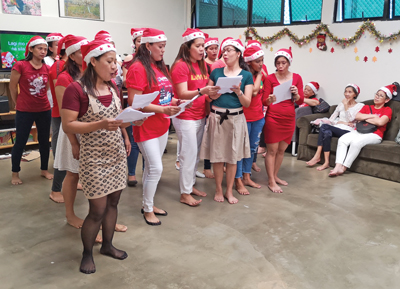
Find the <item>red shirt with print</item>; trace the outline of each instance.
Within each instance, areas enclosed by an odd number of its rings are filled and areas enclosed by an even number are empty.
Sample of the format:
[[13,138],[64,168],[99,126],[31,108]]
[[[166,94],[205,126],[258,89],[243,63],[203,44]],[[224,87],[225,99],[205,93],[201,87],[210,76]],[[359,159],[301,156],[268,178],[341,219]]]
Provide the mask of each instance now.
[[[360,111],[359,112],[363,114],[371,114],[370,107],[372,111],[372,114],[379,115],[377,116],[381,117],[385,115],[388,116],[389,120],[390,121],[392,117],[392,111],[390,107],[385,107],[385,106],[379,109],[377,109],[373,106],[375,105],[364,105]],[[387,124],[386,124],[382,126],[378,126],[377,130],[373,133],[376,134],[382,138],[383,138],[383,135],[386,130]]]
[[[182,83],[187,81],[187,87],[189,91],[197,91],[198,88],[202,88],[206,86],[208,82],[208,75],[202,75],[200,68],[197,62],[192,64],[196,74],[193,74],[187,64],[181,60],[175,64],[171,73],[172,80],[174,85]],[[205,118],[206,114],[205,107],[205,96],[203,95],[197,98],[190,109],[186,109],[185,112],[181,113],[177,118],[187,120],[199,120]],[[176,91],[175,86],[174,89],[175,97],[180,98]]]
[[56,97],[55,90],[54,80],[57,80],[58,75],[62,72],[65,62],[64,60],[57,60],[51,67],[49,73],[49,81],[53,102],[52,117],[57,118],[55,117],[60,117],[59,109],[57,99]]
[[[149,89],[149,84],[147,80],[147,75],[144,66],[140,61],[135,61],[130,67],[127,74],[126,83],[126,87],[141,91],[145,94],[151,93],[156,91],[160,91],[159,95],[153,100],[152,104],[163,106],[168,106],[171,102],[173,94],[173,87],[171,83],[168,79],[155,65],[151,65],[156,75],[157,83],[153,83]],[[164,117],[168,116],[160,112],[155,114],[156,115],[151,116],[144,122],[142,126],[133,126],[133,135],[136,142],[141,142],[159,137],[163,135],[168,131],[170,123],[170,119]]]
[[[265,81],[266,76],[262,75],[262,83],[259,91],[257,95],[258,96],[252,97],[249,107],[243,107],[243,111],[247,122],[252,122],[257,121],[263,118],[264,118],[263,108],[262,99],[263,94],[263,90],[262,86]],[[253,75],[253,81],[255,81],[256,77],[256,76]]]
[[49,101],[47,97],[47,85],[49,78],[49,69],[47,65],[43,63],[41,69],[35,69],[29,61],[19,61],[13,66],[12,70],[16,70],[21,75],[19,81],[19,85],[20,91],[17,98],[16,109],[17,111],[30,112],[38,112],[47,111],[51,109]]

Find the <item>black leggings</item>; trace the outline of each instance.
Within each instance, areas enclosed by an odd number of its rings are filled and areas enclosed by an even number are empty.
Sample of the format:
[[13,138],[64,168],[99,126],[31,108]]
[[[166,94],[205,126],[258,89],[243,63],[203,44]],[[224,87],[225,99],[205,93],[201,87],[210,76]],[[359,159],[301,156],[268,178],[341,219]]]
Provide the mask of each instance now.
[[16,125],[16,138],[15,143],[12,149],[12,172],[17,172],[21,171],[20,164],[24,148],[28,140],[31,129],[34,122],[36,126],[37,130],[39,146],[39,150],[41,159],[41,170],[48,170],[49,150],[50,147],[49,142],[50,131],[51,117],[51,110],[40,112],[25,112],[17,111],[15,119]]

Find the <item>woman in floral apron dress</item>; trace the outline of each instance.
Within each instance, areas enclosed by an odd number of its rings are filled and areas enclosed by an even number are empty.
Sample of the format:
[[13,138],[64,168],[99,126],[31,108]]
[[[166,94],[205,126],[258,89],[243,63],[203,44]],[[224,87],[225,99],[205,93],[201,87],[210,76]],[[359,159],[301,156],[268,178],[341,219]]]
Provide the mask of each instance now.
[[[111,81],[116,71],[116,50],[109,42],[101,40],[95,40],[81,47],[82,54],[84,61],[83,65],[84,73],[80,81],[71,83],[64,92],[69,98],[63,98],[62,112],[63,116],[62,122],[65,133],[81,134],[80,145],[80,160],[79,175],[85,196],[89,201],[89,213],[83,224],[81,236],[84,248],[80,271],[87,274],[94,273],[96,270],[92,254],[93,245],[97,234],[102,224],[103,243],[99,253],[121,260],[127,258],[127,252],[114,248],[112,241],[118,213],[117,208],[122,190],[126,185],[126,153],[123,142],[120,127],[125,127],[130,124],[122,125],[122,121],[114,120],[121,110],[121,105],[116,88]],[[142,125],[138,121],[135,125]]]

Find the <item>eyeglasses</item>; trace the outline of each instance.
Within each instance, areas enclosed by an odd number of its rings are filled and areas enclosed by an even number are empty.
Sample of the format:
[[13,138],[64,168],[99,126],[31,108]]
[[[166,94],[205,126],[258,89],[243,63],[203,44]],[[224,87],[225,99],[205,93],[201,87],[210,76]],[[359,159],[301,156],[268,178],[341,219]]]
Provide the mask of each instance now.
[[227,49],[222,52],[224,53],[229,53],[236,50],[232,49]]
[[379,94],[377,91],[375,95],[381,98],[385,98],[387,96],[384,94]]

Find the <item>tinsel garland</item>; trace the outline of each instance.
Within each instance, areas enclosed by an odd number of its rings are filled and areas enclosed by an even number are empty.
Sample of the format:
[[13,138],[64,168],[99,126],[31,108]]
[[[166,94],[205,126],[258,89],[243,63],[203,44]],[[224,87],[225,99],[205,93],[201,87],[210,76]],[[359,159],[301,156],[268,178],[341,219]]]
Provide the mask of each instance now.
[[400,31],[396,33],[392,33],[387,36],[383,34],[377,30],[374,23],[368,20],[368,21],[363,22],[363,24],[359,26],[354,36],[347,38],[340,38],[331,33],[329,29],[328,25],[322,23],[317,25],[316,29],[312,30],[312,33],[306,36],[300,38],[286,27],[270,37],[262,37],[258,35],[257,30],[253,27],[248,27],[245,32],[245,37],[253,37],[261,43],[266,45],[267,47],[282,37],[286,35],[296,44],[300,47],[308,43],[317,37],[319,33],[325,33],[331,40],[333,42],[344,47],[348,46],[357,42],[366,31],[368,31],[381,43],[385,41],[392,41],[396,40],[400,35]]

